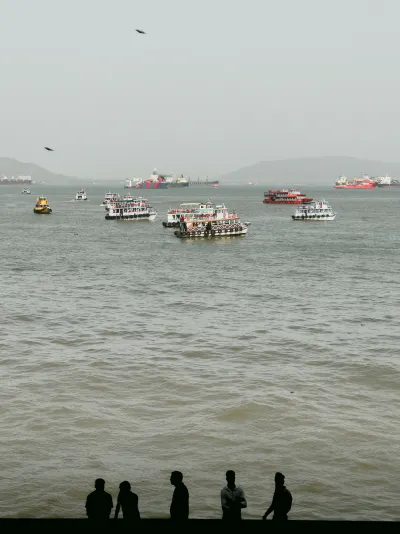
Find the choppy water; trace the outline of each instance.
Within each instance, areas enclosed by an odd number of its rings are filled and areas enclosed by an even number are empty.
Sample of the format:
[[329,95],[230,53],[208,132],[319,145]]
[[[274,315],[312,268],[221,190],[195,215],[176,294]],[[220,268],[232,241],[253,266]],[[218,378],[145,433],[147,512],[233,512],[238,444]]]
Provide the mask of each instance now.
[[[294,498],[292,519],[399,519],[400,465],[399,263],[400,259],[399,190],[345,191],[304,189],[315,198],[325,197],[339,214],[335,222],[296,224],[289,218],[294,208],[262,205],[263,187],[194,188],[144,192],[161,214],[154,223],[106,221],[100,203],[110,184],[87,187],[89,202],[73,203],[74,187],[33,187],[31,196],[21,196],[19,188],[2,187],[0,193],[1,254],[0,407],[2,426],[0,443],[1,517],[84,517],[84,500],[96,477],[103,477],[115,500],[119,482],[127,478],[138,495],[142,516],[167,517],[173,488],[169,485],[169,472],[181,469],[191,494],[191,517],[220,517],[219,495],[226,469],[237,470],[237,482],[244,487],[249,506],[243,517],[259,518],[271,502],[274,471],[282,470]],[[160,225],[168,208],[182,201],[210,198],[225,201],[251,223],[247,237],[209,241],[181,241]],[[35,216],[32,211],[36,193],[46,193],[54,213],[50,216]]]

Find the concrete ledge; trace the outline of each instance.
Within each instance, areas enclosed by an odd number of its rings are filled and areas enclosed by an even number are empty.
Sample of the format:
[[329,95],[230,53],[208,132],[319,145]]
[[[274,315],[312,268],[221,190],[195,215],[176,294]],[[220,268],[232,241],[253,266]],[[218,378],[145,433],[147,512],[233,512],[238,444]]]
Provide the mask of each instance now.
[[55,534],[61,532],[70,532],[75,534],[87,532],[149,532],[183,532],[187,533],[198,532],[208,533],[215,532],[254,532],[267,533],[287,531],[296,532],[337,532],[341,534],[345,532],[382,533],[389,532],[398,534],[400,530],[400,522],[336,521],[288,521],[283,524],[277,524],[270,520],[265,521],[259,520],[243,520],[238,523],[228,523],[221,520],[203,520],[193,519],[186,522],[173,522],[167,519],[144,519],[135,524],[130,524],[121,519],[117,521],[111,520],[105,523],[97,524],[85,519],[0,519],[0,533],[5,534],[9,532],[15,533],[32,532]]

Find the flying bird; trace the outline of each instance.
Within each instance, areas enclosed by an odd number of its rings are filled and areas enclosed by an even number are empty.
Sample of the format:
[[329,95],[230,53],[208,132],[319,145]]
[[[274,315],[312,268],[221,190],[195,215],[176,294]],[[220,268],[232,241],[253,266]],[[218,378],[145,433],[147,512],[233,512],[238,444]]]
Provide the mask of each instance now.
[[145,34],[147,33],[142,30],[136,29],[136,33],[137,32],[140,34]]
[[55,151],[53,149],[48,147],[43,147],[48,151]]

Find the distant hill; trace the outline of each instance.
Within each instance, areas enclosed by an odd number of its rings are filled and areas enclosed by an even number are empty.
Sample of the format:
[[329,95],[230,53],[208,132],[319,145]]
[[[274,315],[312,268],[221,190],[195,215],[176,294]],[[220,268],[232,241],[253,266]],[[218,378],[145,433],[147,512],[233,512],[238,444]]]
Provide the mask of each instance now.
[[0,157],[0,175],[3,174],[10,178],[19,174],[24,175],[31,175],[32,179],[33,180],[38,183],[43,182],[50,184],[57,184],[79,181],[79,178],[62,175],[53,173],[35,164],[22,162],[6,157]]
[[296,159],[292,159],[260,162],[234,171],[220,177],[221,183],[246,184],[250,181],[259,185],[280,185],[284,186],[313,184],[332,185],[338,178],[342,174],[348,177],[361,176],[364,172],[370,176],[379,176],[387,174],[395,178],[400,178],[400,163],[392,163],[348,157],[330,157]]

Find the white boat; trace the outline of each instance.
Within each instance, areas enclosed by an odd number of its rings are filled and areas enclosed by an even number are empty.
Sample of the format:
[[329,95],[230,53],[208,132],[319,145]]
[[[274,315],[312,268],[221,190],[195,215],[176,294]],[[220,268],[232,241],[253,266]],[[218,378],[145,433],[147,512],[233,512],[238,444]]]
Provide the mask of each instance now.
[[183,239],[204,237],[205,238],[228,237],[243,236],[247,234],[248,228],[247,224],[241,223],[238,214],[229,212],[228,208],[223,205],[216,205],[214,215],[199,216],[192,218],[186,217],[180,223],[180,229],[174,232],[175,236]]
[[377,180],[377,187],[400,187],[400,183],[399,180],[394,179],[387,175],[386,176],[378,177]]
[[317,201],[313,201],[309,203],[299,205],[294,215],[291,216],[294,221],[333,221],[337,214],[333,212],[332,208],[324,199]]
[[102,205],[106,205],[112,202],[114,202],[121,199],[119,198],[121,198],[119,194],[110,191],[105,194],[105,196]]
[[84,190],[81,190],[77,192],[75,198],[76,201],[83,201],[87,200],[87,196]]
[[215,210],[215,205],[209,200],[206,202],[198,202],[182,203],[179,208],[170,209],[167,213],[167,220],[162,223],[164,227],[179,227],[180,223],[181,217],[186,218],[186,221],[195,217],[202,216],[210,215],[214,214]]
[[118,220],[129,221],[148,220],[153,221],[157,215],[157,211],[150,205],[148,200],[142,197],[130,199],[120,199],[105,205],[106,212],[105,220]]
[[24,194],[31,194],[31,193],[30,189],[26,188],[22,190],[21,193]]

